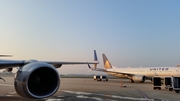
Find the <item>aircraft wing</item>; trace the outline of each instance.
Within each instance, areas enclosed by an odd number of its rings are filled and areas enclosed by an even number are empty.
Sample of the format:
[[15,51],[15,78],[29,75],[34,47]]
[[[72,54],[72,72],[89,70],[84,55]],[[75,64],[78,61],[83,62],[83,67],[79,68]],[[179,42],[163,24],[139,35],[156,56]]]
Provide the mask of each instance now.
[[62,62],[58,61],[60,62],[56,61],[42,61],[40,62],[45,62],[52,65],[57,68],[62,66],[63,65],[69,65],[82,64],[98,64],[99,63],[96,59],[95,61],[89,62],[72,62],[60,61]]
[[[97,59],[96,52],[95,50],[94,53],[94,61],[90,62],[77,62],[59,61],[46,61],[28,60],[0,60],[0,69],[6,69],[7,72],[11,72],[13,69],[11,68],[17,67],[21,67],[17,72],[14,78],[14,86],[17,93],[18,94],[23,97],[30,98],[40,99],[41,98],[46,98],[52,95],[57,92],[60,86],[60,74],[56,68],[58,68],[62,66],[63,65],[83,64],[93,64],[97,65],[99,63]],[[5,81],[4,79],[0,77],[0,79],[4,80]],[[2,56],[1,54],[0,58]]]
[[16,60],[18,61],[14,60],[0,60],[0,69],[10,68],[15,67],[19,67],[25,64],[25,61],[21,60]]
[[0,57],[12,57],[12,55],[0,55]]
[[[31,61],[19,60],[0,60],[0,69],[3,69],[16,67],[20,67],[29,63],[31,63]],[[99,62],[98,61],[88,62],[69,62],[63,61],[65,62],[61,61],[36,61],[39,62],[45,62],[54,66],[57,68],[63,66],[61,65],[66,65],[81,64],[98,64]]]
[[57,68],[61,67],[62,65],[66,65],[81,64],[98,64],[99,63],[97,59],[96,51],[94,49],[94,61],[90,62],[75,62],[61,61],[44,61],[30,60],[0,60],[0,69],[3,69],[16,67],[20,67],[33,62],[44,62],[52,65]]

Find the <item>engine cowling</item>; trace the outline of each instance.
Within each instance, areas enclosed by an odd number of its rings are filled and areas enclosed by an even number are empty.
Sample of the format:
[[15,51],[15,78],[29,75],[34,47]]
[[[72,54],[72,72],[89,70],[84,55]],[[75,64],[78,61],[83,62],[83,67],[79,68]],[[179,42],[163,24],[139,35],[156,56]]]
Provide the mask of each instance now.
[[142,82],[143,83],[146,79],[146,77],[141,75],[134,75],[136,76],[132,76],[132,80],[135,82]]
[[29,98],[45,98],[50,96],[54,94],[59,89],[60,83],[60,77],[58,71],[51,65],[47,63],[41,62],[33,62],[28,64],[27,64],[20,68],[15,76],[15,79],[14,84],[16,92],[21,96]]

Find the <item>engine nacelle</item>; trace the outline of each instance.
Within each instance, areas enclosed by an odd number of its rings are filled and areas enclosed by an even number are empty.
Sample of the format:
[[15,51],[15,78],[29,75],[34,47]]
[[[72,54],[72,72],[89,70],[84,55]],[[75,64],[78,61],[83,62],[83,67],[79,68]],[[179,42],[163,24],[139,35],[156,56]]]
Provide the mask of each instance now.
[[20,68],[15,76],[15,79],[14,84],[16,92],[21,96],[31,98],[45,98],[50,96],[54,94],[59,89],[60,83],[60,77],[58,71],[51,65],[47,63],[41,62],[34,62],[27,64]]
[[142,82],[143,83],[146,79],[146,77],[141,75],[136,75],[132,77],[132,80],[135,82]]

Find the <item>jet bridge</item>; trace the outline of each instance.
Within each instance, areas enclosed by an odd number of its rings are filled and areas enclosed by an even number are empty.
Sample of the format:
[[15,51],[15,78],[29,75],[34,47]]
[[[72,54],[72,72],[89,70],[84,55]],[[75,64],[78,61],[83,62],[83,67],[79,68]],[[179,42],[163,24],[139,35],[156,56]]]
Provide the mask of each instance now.
[[154,90],[159,89],[160,90],[162,86],[161,79],[161,77],[155,76],[152,78],[153,88]]
[[169,76],[165,77],[155,76],[151,79],[153,80],[153,88],[154,90],[158,89],[161,90],[163,88],[168,89],[170,91],[174,90],[177,94],[178,93],[180,92],[180,76],[171,76],[167,77]]
[[165,89],[169,89],[169,91],[172,91],[173,89],[172,82],[173,84],[172,80],[173,82],[173,77],[164,77],[164,83]]
[[180,77],[173,77],[173,88],[176,93],[179,93],[180,91]]

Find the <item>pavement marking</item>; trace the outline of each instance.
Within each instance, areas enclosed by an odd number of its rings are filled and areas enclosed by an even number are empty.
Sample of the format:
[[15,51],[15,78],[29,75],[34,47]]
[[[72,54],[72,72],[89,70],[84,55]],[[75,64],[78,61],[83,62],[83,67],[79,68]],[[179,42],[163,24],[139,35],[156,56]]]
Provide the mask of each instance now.
[[46,99],[48,100],[44,100],[47,101],[65,101],[62,99]]
[[11,86],[11,87],[15,85],[4,84],[0,84],[0,86]]
[[[103,99],[96,97],[97,98],[93,97],[89,97],[86,95],[97,95],[105,97],[109,97],[119,99],[133,100],[136,100],[141,101],[139,100],[143,101],[147,101],[147,99],[146,98],[142,98],[128,97],[113,95],[109,95],[103,94],[91,93],[76,91],[63,90],[61,90],[64,92],[72,94],[77,94],[77,96],[75,97],[82,98],[88,98],[93,99],[91,98],[98,100],[99,101],[103,101]],[[153,100],[152,98],[151,100]],[[87,96],[84,96],[85,95]]]

